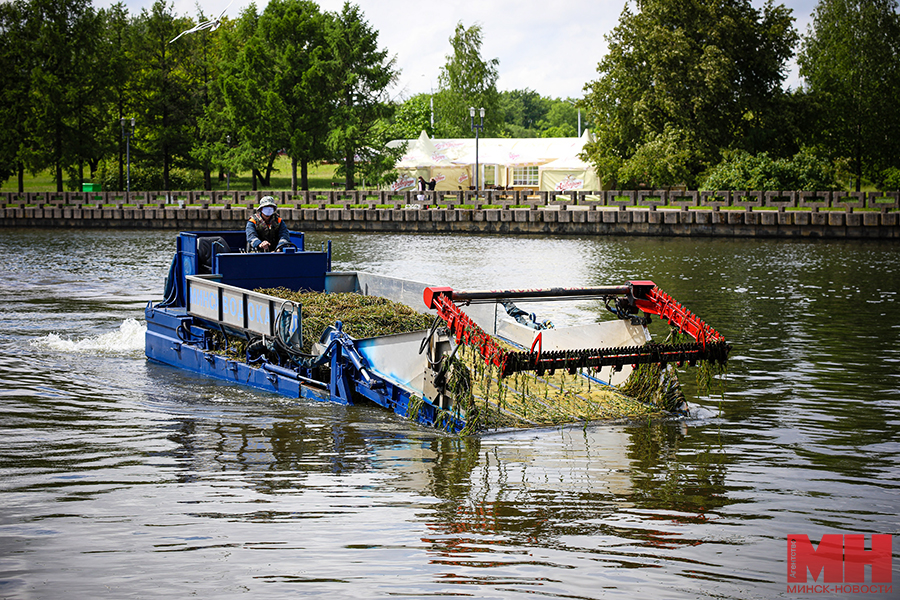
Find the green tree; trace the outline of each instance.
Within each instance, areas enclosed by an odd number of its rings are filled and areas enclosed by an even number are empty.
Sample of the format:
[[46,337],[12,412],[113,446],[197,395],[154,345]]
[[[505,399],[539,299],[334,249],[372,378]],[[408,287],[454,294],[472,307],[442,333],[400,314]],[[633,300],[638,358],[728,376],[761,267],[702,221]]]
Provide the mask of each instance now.
[[191,54],[190,43],[182,43],[189,35],[170,43],[178,34],[192,26],[190,19],[175,17],[170,6],[163,0],[156,0],[149,12],[145,8],[135,22],[132,54],[136,67],[133,90],[137,132],[132,143],[132,152],[145,162],[162,170],[162,182],[165,190],[171,189],[171,170],[176,167],[184,167],[194,163],[190,153],[193,146],[196,123],[201,106],[197,101],[195,81],[191,79],[186,64]]
[[76,142],[73,159],[67,170],[72,187],[78,189],[83,181],[92,177],[101,159],[111,151],[108,135],[110,130],[109,105],[113,97],[112,77],[114,73],[109,67],[109,48],[106,42],[106,16],[104,12],[94,12],[93,8],[89,8],[84,18],[77,23],[78,32],[74,40],[74,61],[79,65],[77,70],[80,74],[78,88],[72,95],[73,107],[75,113],[73,123],[76,134]]
[[[119,2],[107,9],[99,11],[103,24],[103,41],[101,45],[102,61],[107,77],[107,92],[105,108],[103,113],[104,129],[101,135],[102,144],[101,157],[116,156],[118,176],[116,185],[107,189],[123,190],[126,188],[124,162],[126,149],[121,122],[123,118],[130,118],[133,114],[132,100],[130,94],[131,74],[134,70],[132,54],[129,50],[129,41],[132,37],[131,22],[124,4]],[[92,164],[92,178],[96,166]]]
[[0,181],[5,181],[15,173],[18,177],[18,191],[22,193],[24,186],[24,170],[30,165],[31,131],[26,122],[30,109],[29,93],[32,54],[30,50],[34,34],[28,30],[37,23],[26,21],[28,6],[24,0],[15,0],[11,2],[0,3],[0,100]]
[[[292,191],[308,190],[308,164],[326,158],[328,125],[333,105],[328,94],[328,54],[325,49],[329,17],[322,14],[314,2],[307,0],[272,0],[254,25],[252,12],[242,17],[243,28],[253,31],[246,43],[223,72],[222,95],[228,108],[227,114],[235,133],[235,151],[229,151],[233,159],[240,156],[245,164],[237,166],[251,167],[267,186],[274,159],[283,150],[292,160]],[[218,112],[208,116],[212,122],[218,119]],[[300,179],[298,184],[297,169],[299,165]],[[265,176],[259,172],[264,165]]]
[[651,133],[643,144],[639,146],[633,155],[617,172],[618,184],[627,190],[641,187],[660,188],[672,185],[675,182],[689,181],[700,160],[697,149],[699,145],[696,140],[691,137],[689,132],[667,126],[662,133]]
[[297,165],[301,168],[300,188],[308,190],[308,163],[323,159],[327,152],[326,142],[331,105],[327,94],[325,38],[329,19],[320,12],[316,3],[305,0],[281,0],[269,3],[260,19],[259,36],[266,40],[274,58],[268,88],[273,95],[266,100],[271,106],[270,112],[277,120],[274,127],[281,127],[282,146],[292,159],[292,190],[297,191]]
[[397,106],[392,119],[392,134],[395,139],[416,139],[424,129],[428,136],[433,136],[435,132],[431,124],[432,116],[432,95],[423,93],[412,97]]
[[384,145],[387,140],[386,121],[392,116],[393,106],[389,101],[387,90],[397,77],[394,58],[389,58],[387,50],[378,49],[378,33],[365,20],[359,8],[347,2],[340,13],[332,14],[327,24],[323,68],[328,79],[328,92],[332,108],[328,146],[339,160],[337,173],[344,176],[346,189],[355,189],[357,165],[364,172],[369,170],[367,180],[375,179],[379,169],[399,155],[399,151],[387,149]]
[[608,36],[609,52],[598,65],[599,79],[588,84],[584,105],[595,124],[595,142],[587,147],[586,156],[594,163],[602,179],[615,183],[624,167],[623,176],[640,170],[627,164],[645,143],[654,145],[653,155],[661,148],[671,147],[680,154],[669,162],[684,161],[679,149],[660,140],[675,138],[692,139],[697,145],[689,162],[681,168],[671,170],[671,174],[686,173],[684,181],[670,180],[659,184],[695,183],[697,175],[716,161],[722,148],[741,147],[754,138],[752,131],[768,128],[767,116],[779,97],[788,59],[797,37],[789,9],[768,1],[762,11],[753,8],[748,0],[687,0],[677,3],[664,0],[639,0],[634,13],[626,3],[617,26]]
[[800,72],[819,111],[819,119],[814,131],[819,133],[817,141],[831,152],[832,157],[845,156],[849,158],[859,192],[863,177],[880,182],[889,168],[900,166],[900,108],[897,103],[897,91],[900,87],[900,22],[896,0],[820,0],[815,10],[813,22],[804,38],[799,58]]
[[203,173],[203,188],[209,190],[212,186],[212,171],[218,169],[220,180],[227,169],[227,154],[232,128],[226,116],[224,101],[219,83],[221,71],[226,62],[220,58],[226,39],[234,26],[228,19],[224,19],[222,24],[213,32],[206,30],[192,36],[188,42],[194,49],[188,68],[198,85],[196,92],[202,113],[197,115],[194,128],[196,131],[195,140],[190,151],[190,156]]
[[499,62],[496,58],[486,61],[481,58],[482,32],[481,26],[476,24],[466,29],[460,21],[450,41],[454,53],[447,56],[447,62],[441,69],[438,79],[439,91],[435,99],[436,109],[439,119],[437,126],[440,137],[460,138],[473,136],[469,108],[485,108],[484,136],[496,136],[502,130],[503,118],[496,86]]
[[[184,160],[187,166],[199,168],[203,175],[203,189],[211,190],[211,172],[219,163],[215,153],[221,142],[217,129],[206,126],[205,118],[221,105],[215,105],[216,98],[213,91],[221,63],[218,57],[220,51],[222,32],[230,26],[228,20],[224,18],[224,30],[221,25],[214,30],[209,28],[180,37],[171,44],[178,46],[183,55],[181,63],[185,81],[191,86],[194,104],[184,126],[192,132],[192,144],[188,152],[190,160]],[[205,23],[208,19],[201,10],[197,16],[197,23]]]
[[[549,102],[549,109],[546,114],[545,118],[541,120],[538,124],[542,131],[541,137],[575,137],[579,135],[579,113],[580,109],[572,99],[557,99]],[[584,128],[584,123],[582,122],[582,132]]]
[[538,124],[545,119],[551,106],[551,102],[534,91],[529,89],[505,91],[499,93],[499,106],[503,121],[503,136],[508,137],[537,137],[539,128]]
[[387,144],[395,138],[392,127],[386,118],[377,121],[371,126],[367,135],[366,144],[362,145],[357,149],[355,171],[354,177],[358,176],[366,186],[380,186],[396,181],[399,175],[395,168],[397,162],[405,150],[406,145],[393,149],[387,148]]
[[105,71],[100,62],[101,19],[86,0],[31,0],[26,19],[37,25],[29,27],[35,38],[31,47],[30,111],[26,122],[34,137],[33,166],[40,168],[50,167],[54,174],[57,191],[63,191],[64,184],[63,173],[68,170],[73,178],[82,178],[84,161],[97,158],[99,131],[103,128],[101,107],[108,89],[105,83]]
[[[238,21],[225,23],[217,31],[219,41],[217,45],[218,75],[210,90],[210,101],[200,122],[200,129],[208,144],[194,149],[195,154],[206,158],[223,172],[252,171],[252,189],[257,190],[259,182],[265,184],[278,149],[283,146],[284,136],[272,133],[279,125],[266,110],[266,102],[273,97],[270,93],[272,49],[258,34],[260,15],[252,4],[241,12]],[[256,68],[261,63],[262,71]]]

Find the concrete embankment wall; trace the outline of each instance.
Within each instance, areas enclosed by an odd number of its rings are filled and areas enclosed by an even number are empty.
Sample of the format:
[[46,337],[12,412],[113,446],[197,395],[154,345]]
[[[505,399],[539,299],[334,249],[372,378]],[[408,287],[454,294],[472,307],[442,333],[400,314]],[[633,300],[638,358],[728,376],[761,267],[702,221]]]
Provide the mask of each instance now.
[[720,191],[714,192],[641,190],[561,193],[516,191],[456,192],[430,192],[419,202],[416,192],[175,192],[0,193],[0,227],[132,228],[192,230],[219,230],[242,229],[258,200],[265,195],[276,196],[282,216],[294,230],[319,231],[522,233],[577,235],[637,235],[755,237],[900,238],[900,192],[868,192]]

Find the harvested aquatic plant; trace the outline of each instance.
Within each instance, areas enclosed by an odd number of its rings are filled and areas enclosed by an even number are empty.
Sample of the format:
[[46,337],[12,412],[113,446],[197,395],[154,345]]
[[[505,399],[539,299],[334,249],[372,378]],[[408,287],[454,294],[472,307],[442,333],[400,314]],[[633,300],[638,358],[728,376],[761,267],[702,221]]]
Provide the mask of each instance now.
[[[678,380],[676,366],[655,363],[638,365],[625,382],[617,388],[626,394],[641,401],[671,412],[682,410],[685,403],[685,397]],[[719,375],[724,375],[728,369],[725,361],[706,360],[700,362],[696,367],[697,386],[701,393],[709,394],[712,382]],[[673,327],[664,342],[678,344],[689,340],[689,336]],[[721,388],[724,392],[724,383]]]
[[717,380],[718,384],[717,388],[724,398],[725,386],[725,376],[727,373],[727,363],[715,361],[704,361],[697,365],[697,383],[698,391],[703,394],[710,395],[712,390],[712,382]]
[[433,317],[416,311],[406,305],[376,296],[367,296],[351,293],[296,292],[283,288],[254,290],[261,293],[292,301],[300,305],[303,323],[303,352],[311,353],[312,343],[316,342],[324,329],[338,321],[342,322],[344,332],[354,338],[359,339],[427,329],[432,325]]
[[541,376],[531,372],[519,372],[501,379],[497,368],[486,364],[478,353],[464,347],[460,352],[463,361],[471,371],[471,383],[480,429],[544,426],[609,419],[645,416],[656,411],[651,407],[579,373],[573,375],[564,370]]
[[409,401],[407,406],[407,410],[406,417],[410,420],[416,421],[418,417],[419,412],[424,405],[424,400],[420,397],[416,396],[412,396]]
[[[724,395],[725,387],[725,376],[727,373],[727,353],[717,359],[707,360],[699,362],[696,366],[696,382],[698,391],[702,394],[710,395],[714,380],[718,382],[717,390]],[[674,326],[665,340],[676,344],[692,340],[689,336],[681,331]]]
[[674,368],[655,363],[638,365],[632,372],[626,381],[618,387],[621,392],[644,403],[650,404],[666,411],[675,412],[681,409],[685,401],[685,397],[677,378]]

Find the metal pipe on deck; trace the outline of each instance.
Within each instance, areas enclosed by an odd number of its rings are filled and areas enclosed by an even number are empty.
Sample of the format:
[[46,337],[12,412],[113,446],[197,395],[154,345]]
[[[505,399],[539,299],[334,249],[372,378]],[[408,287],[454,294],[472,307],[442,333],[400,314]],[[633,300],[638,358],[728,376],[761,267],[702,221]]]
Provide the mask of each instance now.
[[467,302],[494,301],[502,299],[532,300],[547,299],[559,299],[600,297],[613,296],[625,296],[630,294],[632,290],[631,284],[622,286],[577,288],[545,288],[510,290],[473,290],[453,291],[451,297],[453,301]]

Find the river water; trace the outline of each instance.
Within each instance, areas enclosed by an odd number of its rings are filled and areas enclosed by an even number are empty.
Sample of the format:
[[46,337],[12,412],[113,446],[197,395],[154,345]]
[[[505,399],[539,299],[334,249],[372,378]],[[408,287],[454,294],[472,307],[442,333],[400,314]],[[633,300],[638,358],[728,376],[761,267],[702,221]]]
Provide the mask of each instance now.
[[[0,512],[0,598],[442,597],[509,598],[795,598],[787,588],[786,535],[805,534],[816,543],[823,534],[900,534],[900,247],[894,242],[789,240],[520,237],[335,234],[335,270],[365,270],[466,288],[617,285],[632,279],[650,279],[723,333],[733,345],[724,392],[698,398],[690,371],[681,376],[693,406],[689,419],[599,424],[457,438],[419,428],[381,409],[296,401],[199,378],[144,360],[143,307],[160,296],[175,240],[172,232],[6,230],[0,241]],[[595,302],[537,306],[556,321],[592,320],[603,314]],[[894,540],[893,589],[900,587],[900,543]],[[327,238],[320,233],[307,239],[315,247]]]

